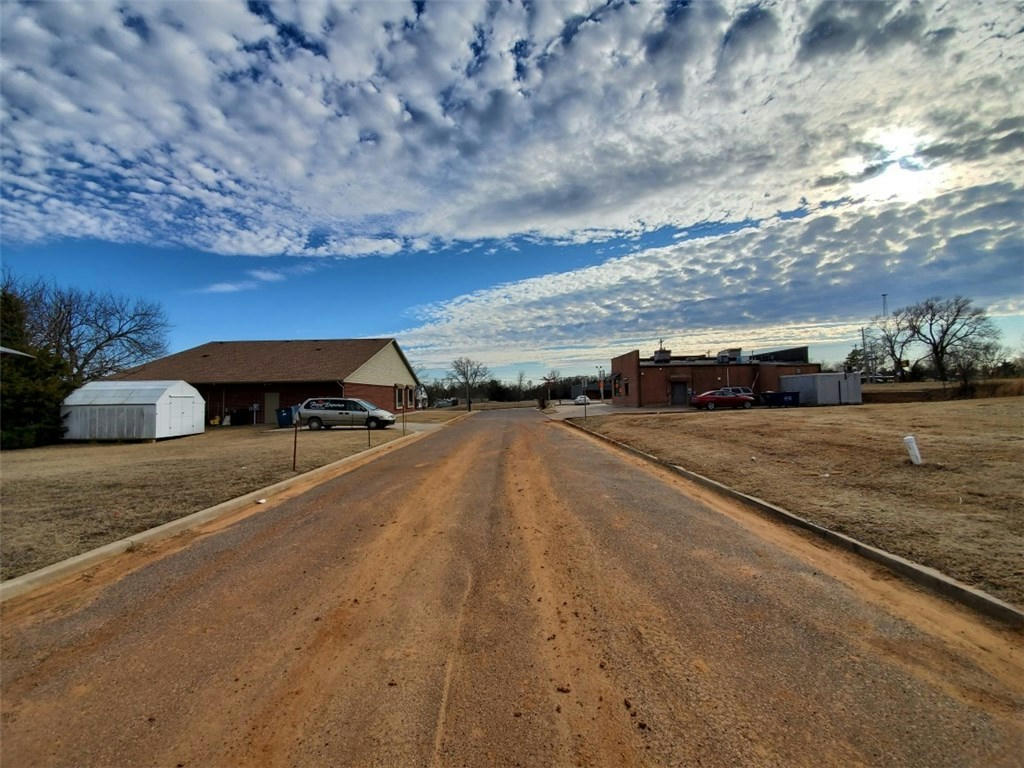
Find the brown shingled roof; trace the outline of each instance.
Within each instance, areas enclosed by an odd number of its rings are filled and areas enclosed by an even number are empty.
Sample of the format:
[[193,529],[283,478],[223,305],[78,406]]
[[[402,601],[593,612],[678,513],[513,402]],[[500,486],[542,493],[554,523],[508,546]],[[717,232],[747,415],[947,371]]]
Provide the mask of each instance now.
[[343,380],[395,339],[282,340],[254,341],[215,341],[150,362],[110,377],[119,380],[184,380],[190,383],[295,382]]

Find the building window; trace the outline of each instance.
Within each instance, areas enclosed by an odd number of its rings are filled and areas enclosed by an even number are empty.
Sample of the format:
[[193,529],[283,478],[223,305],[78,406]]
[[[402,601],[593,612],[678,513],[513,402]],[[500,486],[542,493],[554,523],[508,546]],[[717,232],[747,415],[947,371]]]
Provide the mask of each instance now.
[[402,390],[396,386],[394,392],[395,390],[395,406],[396,410],[401,409],[402,405]]
[[629,382],[625,381],[623,385],[624,389],[624,393],[628,398],[629,394]]

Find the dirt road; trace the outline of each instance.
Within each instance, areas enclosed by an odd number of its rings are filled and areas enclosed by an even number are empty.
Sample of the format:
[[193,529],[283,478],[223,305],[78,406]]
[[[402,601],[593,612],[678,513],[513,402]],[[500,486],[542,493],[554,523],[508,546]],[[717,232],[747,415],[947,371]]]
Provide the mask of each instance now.
[[496,411],[476,416],[308,491],[268,503],[252,516],[223,522],[154,550],[134,553],[62,588],[9,602],[2,616],[2,759],[5,766],[503,766],[830,765],[1011,766],[1024,762],[1024,645],[1021,634],[999,629],[832,550],[712,498],[669,475],[527,411]]

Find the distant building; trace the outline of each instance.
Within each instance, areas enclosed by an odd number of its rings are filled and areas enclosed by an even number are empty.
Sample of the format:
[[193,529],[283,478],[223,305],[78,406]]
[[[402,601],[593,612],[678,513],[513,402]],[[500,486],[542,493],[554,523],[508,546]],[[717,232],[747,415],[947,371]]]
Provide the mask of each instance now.
[[705,355],[673,356],[668,349],[658,349],[649,357],[641,358],[638,349],[611,359],[612,400],[615,405],[641,407],[687,405],[693,395],[727,386],[747,386],[755,392],[779,391],[780,376],[820,372],[820,364],[808,362],[808,347],[804,346],[744,356],[740,348],[725,349],[714,356]]
[[184,380],[199,390],[206,403],[206,421],[221,423],[229,416],[231,424],[276,423],[276,411],[315,396],[343,396],[365,399],[383,408],[396,412],[417,407],[416,391],[420,383],[394,338],[360,339],[253,341],[215,341],[150,362],[111,377],[115,380]]

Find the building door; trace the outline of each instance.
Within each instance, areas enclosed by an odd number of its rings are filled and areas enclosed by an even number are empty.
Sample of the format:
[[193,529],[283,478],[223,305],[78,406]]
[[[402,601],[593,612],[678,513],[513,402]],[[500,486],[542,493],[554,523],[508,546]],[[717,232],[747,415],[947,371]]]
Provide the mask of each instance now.
[[686,405],[688,402],[688,385],[684,382],[671,382],[671,405]]
[[277,424],[276,412],[280,405],[280,396],[278,392],[265,392],[264,417],[264,424]]

